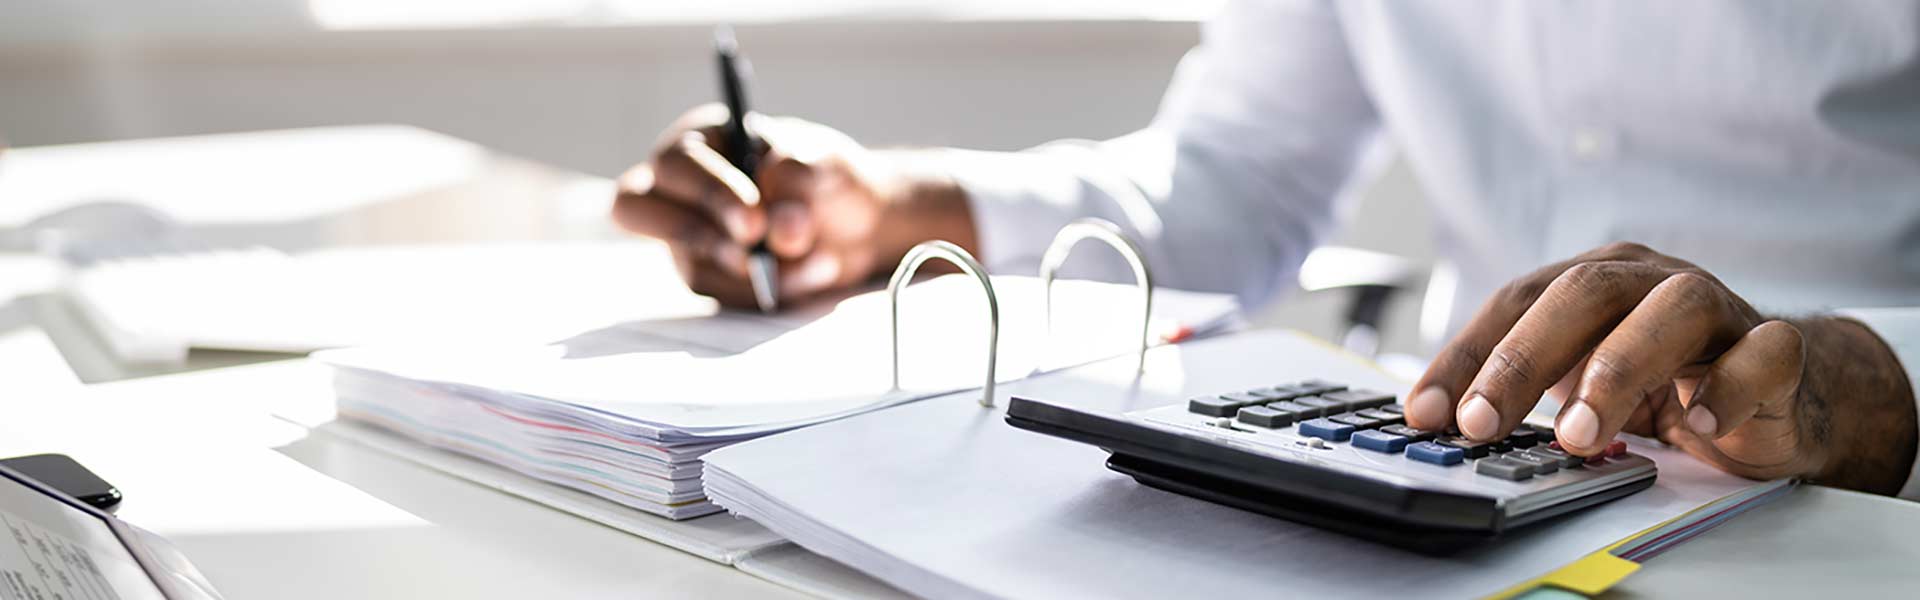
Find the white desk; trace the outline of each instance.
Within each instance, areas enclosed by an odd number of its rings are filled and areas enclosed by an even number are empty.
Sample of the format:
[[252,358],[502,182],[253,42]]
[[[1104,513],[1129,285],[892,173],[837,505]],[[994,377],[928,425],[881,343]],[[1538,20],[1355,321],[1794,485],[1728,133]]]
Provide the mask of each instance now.
[[[230,598],[784,597],[797,594],[742,572],[479,486],[270,417],[274,408],[288,402],[328,402],[325,380],[298,361],[156,377],[154,370],[115,364],[56,298],[31,285],[0,289],[0,457],[44,451],[72,454],[128,494],[122,516],[175,540]],[[1920,504],[1808,486],[1655,559],[1616,590],[1614,596],[1799,596],[1840,592],[1899,597],[1920,587]],[[46,280],[44,264],[0,259],[0,285]],[[196,369],[264,360],[272,355],[197,352],[186,367]],[[795,553],[781,560],[782,568],[832,570],[834,566],[811,554]],[[36,336],[49,331],[58,351]],[[135,379],[83,386],[79,381]]]

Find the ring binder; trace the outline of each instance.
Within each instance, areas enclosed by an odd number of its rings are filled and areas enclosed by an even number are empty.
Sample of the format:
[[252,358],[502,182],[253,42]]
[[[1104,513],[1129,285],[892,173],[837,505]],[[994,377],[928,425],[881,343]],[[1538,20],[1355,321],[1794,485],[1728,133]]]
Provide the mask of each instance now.
[[892,387],[896,390],[900,389],[900,341],[899,294],[922,264],[933,258],[940,258],[955,265],[978,281],[986,295],[989,317],[986,378],[980,403],[983,407],[995,407],[994,397],[1000,317],[997,297],[983,267],[965,250],[951,242],[936,240],[922,243],[914,247],[907,253],[890,279],[888,292],[892,323]]
[[1053,319],[1052,286],[1057,271],[1081,240],[1094,239],[1104,242],[1122,255],[1133,269],[1137,284],[1142,289],[1143,309],[1136,372],[1143,372],[1151,331],[1153,285],[1151,275],[1138,246],[1122,232],[1118,226],[1108,221],[1095,218],[1076,219],[1061,229],[1043,255],[1040,268],[1040,275],[1044,286],[1046,307],[1045,314],[1048,339],[1052,341]]

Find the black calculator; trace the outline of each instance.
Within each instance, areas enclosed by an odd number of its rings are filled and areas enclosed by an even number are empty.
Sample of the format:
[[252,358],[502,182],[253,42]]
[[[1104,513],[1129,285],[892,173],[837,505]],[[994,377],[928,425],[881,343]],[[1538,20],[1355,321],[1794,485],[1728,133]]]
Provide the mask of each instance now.
[[1628,452],[1624,442],[1615,441],[1600,455],[1584,458],[1560,450],[1549,429],[1526,425],[1499,442],[1474,442],[1451,432],[1423,431],[1407,427],[1395,395],[1316,380],[1190,398],[1185,404],[1124,413],[1090,411],[1030,398],[1013,397],[1006,418],[1015,427],[1098,446],[1111,453],[1106,465],[1144,484],[1201,499],[1431,553],[1450,553],[1497,537],[1509,531],[1632,494],[1653,484],[1658,470],[1650,459]]

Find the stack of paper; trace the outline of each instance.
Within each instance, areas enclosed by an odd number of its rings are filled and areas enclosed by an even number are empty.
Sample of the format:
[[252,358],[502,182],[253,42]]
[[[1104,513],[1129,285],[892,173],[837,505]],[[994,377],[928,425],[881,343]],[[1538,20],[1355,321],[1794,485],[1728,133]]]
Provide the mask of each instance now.
[[[901,387],[892,386],[889,306],[884,291],[849,298],[812,322],[783,333],[766,334],[766,323],[735,318],[633,323],[597,330],[549,345],[372,347],[322,352],[314,357],[337,368],[336,387],[340,416],[377,425],[417,439],[630,506],[677,519],[717,512],[701,492],[699,461],[704,454],[729,443],[917,399],[982,386],[987,366],[986,304],[976,282],[964,276],[949,276],[914,285],[901,295]],[[1137,350],[1142,314],[1137,290],[1130,286],[1074,281],[1057,282],[1054,301],[1061,310],[1049,334],[1041,282],[1034,278],[995,277],[1001,312],[997,375],[1003,382]],[[1162,290],[1155,295],[1154,337],[1211,331],[1232,323],[1238,307],[1230,296]]]
[[[1654,488],[1454,556],[1432,557],[1154,489],[1105,468],[1106,453],[1091,446],[1015,429],[1004,422],[1004,408],[983,408],[965,394],[917,402],[720,449],[706,456],[706,490],[715,502],[805,547],[924,597],[1119,598],[1282,596],[1330,597],[1422,595],[1440,597],[1484,596],[1543,575],[1625,537],[1755,486],[1780,486],[1738,479],[1652,442],[1633,440],[1634,451],[1655,459],[1661,472]],[[1120,413],[1175,403],[1194,395],[1317,377],[1377,389],[1402,390],[1406,387],[1356,358],[1294,332],[1258,331],[1153,349],[1144,374],[1136,378],[1131,360],[1109,360],[1009,384],[1003,392]]]

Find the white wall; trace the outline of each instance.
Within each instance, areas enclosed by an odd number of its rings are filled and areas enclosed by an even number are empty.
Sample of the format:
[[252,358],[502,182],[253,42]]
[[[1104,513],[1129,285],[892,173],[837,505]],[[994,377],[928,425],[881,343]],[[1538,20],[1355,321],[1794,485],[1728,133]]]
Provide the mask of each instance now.
[[[233,22],[109,21],[0,5],[9,39],[0,41],[0,136],[22,145],[385,121],[423,126],[543,162],[610,176],[644,155],[658,129],[688,106],[715,98],[707,27],[695,25],[558,26],[422,31],[326,31],[273,11],[239,11]],[[757,70],[754,95],[757,110],[802,115],[840,128],[871,145],[947,145],[1011,150],[1062,137],[1100,138],[1125,133],[1147,122],[1178,58],[1198,40],[1193,22],[1114,20],[1108,21],[821,21],[746,25],[738,33]],[[1352,225],[1336,242],[1424,258],[1431,253],[1418,187],[1398,165],[1368,187]],[[1258,320],[1332,336],[1341,298],[1297,296]],[[1389,349],[1412,350],[1414,302],[1403,302],[1389,317]],[[35,18],[61,27],[22,25]],[[327,177],[325,165],[314,165],[314,177]]]

